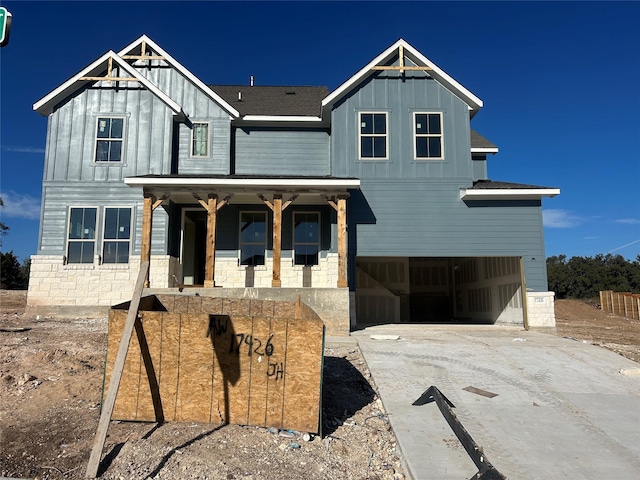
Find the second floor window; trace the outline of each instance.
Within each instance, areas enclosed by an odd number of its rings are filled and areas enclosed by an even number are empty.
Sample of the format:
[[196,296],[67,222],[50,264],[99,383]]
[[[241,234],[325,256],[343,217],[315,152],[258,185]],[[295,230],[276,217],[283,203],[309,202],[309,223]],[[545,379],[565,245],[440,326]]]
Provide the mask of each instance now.
[[67,263],[74,264],[90,264],[94,262],[95,246],[96,240],[97,208],[93,207],[87,208],[70,208],[69,224],[67,248]]
[[359,156],[360,159],[384,159],[388,158],[387,153],[387,113],[363,113],[359,114],[359,137],[360,135]]
[[103,233],[103,247],[102,262],[106,264],[127,263],[129,262],[131,232],[131,208],[108,208],[105,208],[104,232]]
[[124,118],[110,117],[99,117],[97,120],[95,159],[96,162],[118,162],[122,161],[123,151],[124,123]]
[[443,159],[443,153],[442,113],[414,113],[414,120],[415,148],[415,159]]
[[191,156],[196,157],[209,157],[209,123],[194,123],[192,130]]
[[267,234],[266,225],[266,212],[240,212],[240,234],[239,238],[240,260],[240,264],[249,266],[264,265],[265,263],[266,238]]

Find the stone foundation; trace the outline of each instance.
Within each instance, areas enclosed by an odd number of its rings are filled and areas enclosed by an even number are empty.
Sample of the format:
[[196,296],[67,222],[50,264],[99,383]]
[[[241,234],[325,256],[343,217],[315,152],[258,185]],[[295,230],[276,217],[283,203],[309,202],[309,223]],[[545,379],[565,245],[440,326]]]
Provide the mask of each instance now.
[[[246,286],[247,266],[238,266],[238,261],[236,257],[228,258],[218,256],[215,260],[215,286],[227,288],[243,288]],[[329,254],[325,257],[319,259],[319,264],[311,267],[311,288],[336,288],[338,279],[338,259],[337,254]],[[283,258],[281,262],[281,270],[280,275],[282,288],[303,288],[303,266],[291,264],[291,259]],[[254,288],[272,288],[272,276],[273,258],[267,257],[264,265],[254,267]]]
[[555,292],[527,292],[527,321],[529,329],[536,330],[552,330],[556,328],[554,302]]
[[[64,256],[42,255],[33,255],[31,259],[31,266],[27,302],[27,313],[54,316],[91,316],[105,313],[111,305],[130,300],[139,271],[140,256],[131,256],[128,264],[108,264],[99,265],[97,261],[93,264],[64,264]],[[151,286],[166,287],[173,285],[173,275],[177,275],[179,271],[178,259],[170,256],[151,256],[150,278]]]

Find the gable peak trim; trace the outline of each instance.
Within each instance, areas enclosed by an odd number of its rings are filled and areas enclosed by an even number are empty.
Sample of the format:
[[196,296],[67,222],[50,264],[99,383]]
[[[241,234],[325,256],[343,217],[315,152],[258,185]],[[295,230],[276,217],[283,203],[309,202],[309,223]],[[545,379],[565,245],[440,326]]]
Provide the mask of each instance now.
[[181,73],[194,84],[210,98],[224,109],[228,114],[234,118],[240,117],[239,112],[198,78],[179,62],[145,34],[143,34],[137,39],[122,49],[117,55],[128,56],[134,50],[144,42],[146,45],[150,46],[152,50],[164,57],[163,60],[173,67]]
[[[50,115],[58,104],[73,93],[87,82],[110,81],[137,81],[159,98],[174,112],[174,115],[183,115],[182,107],[170,98],[154,84],[139,73],[130,65],[118,56],[113,50],[110,50],[96,60],[48,94],[40,100],[33,104],[33,109],[42,115]],[[109,65],[113,66],[114,63],[126,72],[130,77],[121,77],[115,78],[103,77],[97,76],[105,70],[109,70]]]
[[[408,58],[419,67],[427,67],[424,69],[429,75],[464,101],[469,107],[470,111],[477,112],[483,106],[483,102],[476,96],[450,76],[406,41],[401,38],[382,52],[350,78],[338,87],[321,102],[323,107],[332,105],[360,83],[363,79],[376,73],[378,71],[373,68],[388,61],[397,54]],[[420,68],[415,69],[424,70]]]

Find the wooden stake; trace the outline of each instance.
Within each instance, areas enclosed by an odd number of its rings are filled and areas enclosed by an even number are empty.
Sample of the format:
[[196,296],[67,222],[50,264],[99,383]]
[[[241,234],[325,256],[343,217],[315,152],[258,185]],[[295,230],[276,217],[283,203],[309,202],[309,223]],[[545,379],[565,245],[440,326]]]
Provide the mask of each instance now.
[[106,396],[103,403],[99,422],[85,476],[87,478],[96,478],[109,424],[113,411],[125,363],[131,337],[133,332],[145,280],[147,277],[149,269],[149,261],[141,263],[139,272],[132,299],[130,303],[128,313],[111,377]]

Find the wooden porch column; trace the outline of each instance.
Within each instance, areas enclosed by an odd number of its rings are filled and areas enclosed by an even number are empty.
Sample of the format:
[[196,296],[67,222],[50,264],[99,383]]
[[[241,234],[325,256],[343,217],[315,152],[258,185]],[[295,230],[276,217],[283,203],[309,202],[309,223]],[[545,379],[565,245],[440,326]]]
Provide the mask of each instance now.
[[[168,195],[164,195],[158,200],[152,193],[144,192],[143,209],[142,237],[141,254],[141,264],[144,262],[150,262],[151,248],[152,229],[153,211],[164,202]],[[144,288],[148,288],[150,284],[149,279],[150,265],[146,273],[144,284]]]
[[217,211],[227,204],[232,195],[228,195],[225,199],[219,202],[217,194],[212,193],[208,195],[207,202],[197,197],[198,201],[207,212],[207,227],[206,250],[204,288],[211,288],[215,286],[215,262],[216,240]]
[[205,271],[204,288],[211,288],[215,286],[215,251],[216,229],[217,221],[218,199],[217,194],[209,194],[206,208],[207,212],[207,227],[206,250]]
[[347,276],[347,233],[346,210],[346,204],[347,196],[339,196],[337,203],[337,217],[338,239],[338,275],[337,288],[348,287]]
[[281,287],[281,243],[282,213],[282,195],[276,193],[273,198],[273,260],[272,283],[272,287]]
[[[157,199],[151,194],[145,192],[143,203],[142,236],[141,255],[140,260],[141,264],[145,262],[150,262],[151,248],[152,217],[153,215],[153,205]],[[144,282],[144,288],[150,287],[149,274],[150,267],[146,271]]]
[[273,213],[274,217],[273,224],[273,260],[272,283],[272,287],[281,287],[281,244],[282,212],[300,195],[296,194],[292,195],[289,200],[283,204],[282,199],[282,194],[274,194],[273,199],[273,203],[266,199],[263,194],[258,194],[258,196]]
[[337,287],[339,288],[348,287],[347,276],[347,233],[346,210],[346,201],[350,194],[341,194],[337,196],[337,202],[323,194],[322,197],[337,213],[338,247],[338,274]]

